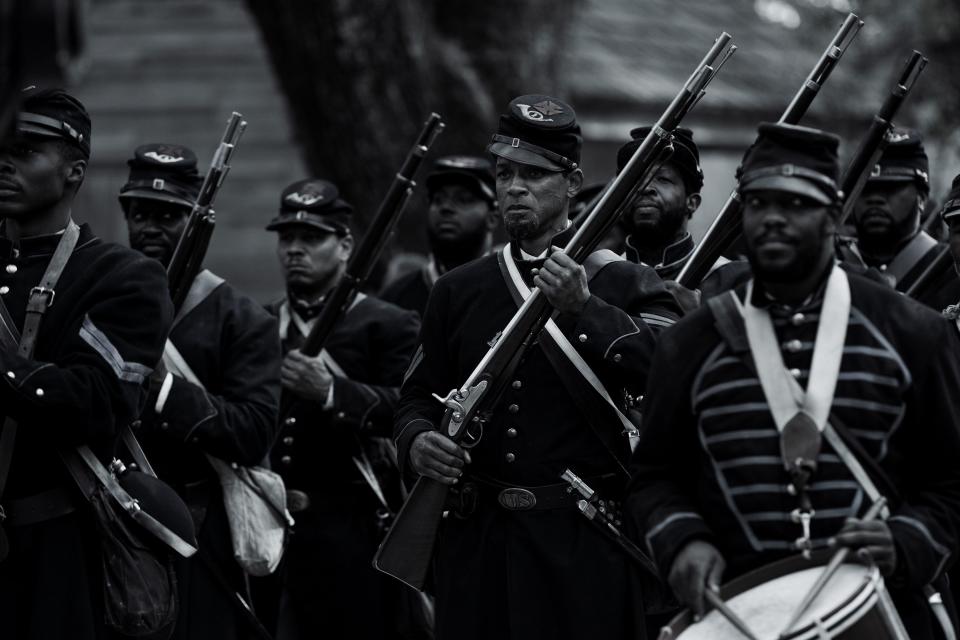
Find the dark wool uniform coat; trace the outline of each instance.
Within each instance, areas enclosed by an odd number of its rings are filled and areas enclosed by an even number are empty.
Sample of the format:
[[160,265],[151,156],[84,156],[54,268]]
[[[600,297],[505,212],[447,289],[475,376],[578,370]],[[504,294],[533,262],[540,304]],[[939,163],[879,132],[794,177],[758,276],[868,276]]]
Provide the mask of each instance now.
[[380,297],[384,300],[405,309],[416,311],[419,315],[423,315],[429,295],[434,283],[431,269],[425,266],[401,276],[383,289]]
[[[170,484],[189,505],[197,526],[200,553],[213,562],[236,593],[246,593],[243,571],[235,561],[219,479],[204,454],[246,466],[261,464],[275,438],[280,390],[280,346],[275,319],[256,303],[223,281],[209,295],[175,322],[169,338],[202,384],[203,388],[176,376],[160,413],[155,412],[156,398],[154,394],[134,428],[158,476]],[[246,638],[248,624],[238,611],[236,602],[197,555],[189,559],[179,559],[176,567],[181,606],[173,638]],[[217,278],[206,272],[202,277]]]
[[[307,510],[294,513],[295,531],[286,552],[283,569],[285,607],[281,614],[282,627],[291,615],[303,638],[319,637],[368,639],[397,638],[400,584],[372,569],[371,561],[383,534],[377,518],[382,506],[353,461],[364,451],[379,473],[388,499],[399,491],[398,475],[376,455],[378,442],[389,436],[402,378],[415,348],[419,322],[416,314],[365,295],[341,318],[327,341],[326,349],[346,376],[335,375],[331,406],[299,399],[284,419],[271,458],[273,468],[283,476],[287,489],[307,493],[311,503]],[[279,319],[284,353],[301,345],[310,326],[293,312],[285,300],[269,308]]]
[[[743,360],[751,355],[732,351],[717,331],[710,308],[700,308],[663,335],[654,359],[644,415],[645,429],[633,459],[628,511],[666,576],[677,553],[691,540],[704,539],[716,545],[727,561],[725,581],[754,568],[796,553],[793,543],[802,532],[788,513],[799,505],[787,489],[790,480],[781,462],[778,433],[756,376]],[[888,521],[897,549],[897,571],[886,582],[913,640],[938,637],[920,590],[952,563],[960,533],[960,405],[957,400],[960,371],[956,339],[943,319],[916,302],[862,276],[849,274],[852,307],[830,421],[844,425],[891,481],[873,480],[890,499],[892,516]],[[870,501],[828,443],[824,441],[810,488],[813,509],[812,538],[815,548],[822,548],[848,517],[862,516]],[[798,309],[769,308],[786,367],[806,387],[823,294]],[[763,304],[762,293],[755,291],[755,304]],[[746,288],[736,290],[742,300]]]
[[[19,423],[9,480],[2,499],[4,504],[51,490],[67,491],[76,504],[74,513],[26,526],[3,523],[11,544],[10,555],[0,563],[0,616],[3,638],[92,640],[107,637],[103,622],[99,549],[93,522],[85,502],[57,455],[57,448],[88,444],[108,464],[117,430],[137,418],[146,396],[144,381],[160,358],[173,313],[161,264],[127,248],[103,242],[83,224],[79,240],[55,289],[55,298],[40,326],[34,359],[27,360],[14,353],[0,350],[0,414],[12,415]],[[39,283],[61,236],[54,235],[23,239],[17,245],[0,236],[0,293],[18,330],[22,328],[29,291]]]
[[[438,639],[642,637],[642,605],[631,591],[632,570],[621,551],[591,528],[570,502],[565,509],[506,511],[482,491],[474,512],[463,519],[452,515],[442,522],[433,562]],[[556,485],[566,467],[585,478],[617,474],[618,465],[569,395],[541,349],[533,347],[516,370],[472,454],[468,475],[481,475],[507,485],[525,487]],[[405,381],[395,426],[400,463],[407,466],[410,445],[418,433],[437,428],[444,409],[430,394],[444,395],[465,380],[518,309],[501,274],[497,255],[490,255],[448,272],[438,280],[431,294],[421,330],[421,346]],[[621,260],[606,264],[590,281],[591,296],[580,316],[558,315],[557,325],[599,376],[613,398],[623,400],[625,388],[636,394],[644,384],[658,331],[676,320],[680,310],[652,269]],[[543,261],[516,262],[529,285],[531,268],[542,266]],[[617,422],[608,426],[618,434],[624,427]]]

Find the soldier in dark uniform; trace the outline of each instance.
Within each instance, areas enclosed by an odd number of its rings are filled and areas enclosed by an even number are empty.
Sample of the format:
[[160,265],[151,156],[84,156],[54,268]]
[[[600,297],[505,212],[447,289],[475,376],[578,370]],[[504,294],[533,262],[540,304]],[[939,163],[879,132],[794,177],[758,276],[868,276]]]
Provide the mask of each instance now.
[[282,191],[280,212],[266,228],[278,234],[278,256],[287,286],[287,296],[269,308],[279,319],[279,331],[285,356],[280,374],[284,391],[296,403],[283,419],[280,435],[271,455],[272,467],[283,476],[296,524],[283,566],[279,638],[347,637],[377,639],[399,637],[397,619],[400,587],[370,565],[384,530],[387,507],[394,508],[399,485],[397,473],[389,474],[394,453],[385,451],[403,375],[414,351],[419,322],[416,314],[362,293],[338,323],[319,358],[309,358],[298,350],[310,331],[328,293],[342,277],[354,243],[350,225],[351,206],[338,197],[337,187],[323,180],[303,180]]
[[[1,497],[5,518],[1,524],[9,541],[9,554],[0,563],[0,614],[5,638],[94,640],[109,637],[104,624],[102,557],[92,512],[59,458],[59,450],[87,443],[102,460],[109,461],[117,430],[135,419],[146,398],[145,381],[160,358],[173,315],[162,266],[128,249],[99,240],[85,223],[78,228],[71,218],[71,206],[83,180],[90,151],[91,120],[81,103],[61,90],[33,90],[25,94],[15,133],[0,149],[0,259],[0,297],[17,332],[23,330],[30,291],[39,285],[60,244],[77,241],[50,296],[51,304],[41,318],[33,358],[0,347],[0,412],[19,423],[15,439],[2,445],[13,460],[0,462],[9,475]],[[11,434],[9,421],[2,429]]]
[[[249,622],[243,617],[236,594],[247,594],[243,572],[234,559],[220,483],[207,455],[244,466],[258,465],[266,456],[275,437],[280,389],[280,348],[275,319],[258,304],[206,269],[198,275],[173,324],[165,357],[187,365],[194,375],[185,377],[166,371],[153,387],[144,411],[133,426],[155,470],[189,505],[199,532],[200,554],[178,561],[177,573],[181,610],[173,638],[245,638]],[[118,196],[128,224],[130,246],[167,268],[202,183],[195,154],[189,148],[167,144],[149,144],[138,147],[129,162],[130,176]]]
[[[674,323],[680,311],[652,269],[619,259],[592,262],[589,282],[586,269],[552,247],[563,247],[575,231],[568,221],[568,203],[581,187],[580,131],[573,108],[554,97],[529,95],[513,99],[488,150],[496,157],[497,200],[511,242],[501,251],[450,271],[435,283],[424,317],[420,348],[405,381],[395,423],[398,457],[405,470],[457,487],[461,502],[441,525],[433,562],[438,639],[643,637],[642,606],[631,593],[632,570],[619,550],[585,523],[559,477],[567,467],[615,499],[625,486],[620,465],[629,451],[624,424],[607,403],[590,413],[569,394],[567,386],[584,388],[584,373],[554,351],[558,333],[618,404],[626,392],[639,393],[659,330]],[[437,431],[444,409],[431,394],[444,394],[465,380],[518,309],[517,293],[537,285],[557,310],[554,333],[544,332],[519,365],[484,428],[481,440],[469,453]]]
[[[930,190],[928,159],[919,133],[911,130],[894,130],[890,142],[870,176],[854,207],[852,217],[857,236],[855,243],[845,237],[840,241],[845,260],[876,269],[899,291],[906,292],[945,247],[921,228],[920,224]],[[929,293],[920,301],[939,312],[960,293],[948,276],[947,283],[952,286]]]
[[439,276],[454,268],[487,254],[492,246],[492,234],[497,224],[495,185],[491,163],[485,158],[469,156],[447,156],[437,159],[426,181],[429,204],[427,219],[427,236],[431,252],[429,261],[423,268],[400,277],[383,290],[382,299],[422,315],[431,289]]
[[[921,589],[945,570],[957,548],[960,507],[960,430],[956,393],[960,372],[946,324],[928,309],[881,284],[835,267],[833,236],[838,212],[837,137],[800,126],[763,124],[757,142],[745,155],[739,189],[744,202],[743,225],[753,279],[732,294],[725,294],[726,306],[710,304],[688,316],[659,341],[644,413],[645,429],[631,466],[634,475],[626,508],[681,601],[702,612],[704,590],[759,566],[804,550],[846,546],[879,566],[912,639],[939,637]],[[780,432],[802,433],[804,442],[816,442],[825,423],[833,425],[892,505],[888,520],[859,520],[872,501],[826,435],[811,456],[817,469],[806,476],[788,473]],[[793,380],[806,389],[804,401],[786,407],[786,417],[777,407],[794,401]],[[749,330],[751,326],[770,326],[765,342]],[[812,515],[808,536],[803,526],[803,514]],[[823,354],[838,354],[832,370]]]

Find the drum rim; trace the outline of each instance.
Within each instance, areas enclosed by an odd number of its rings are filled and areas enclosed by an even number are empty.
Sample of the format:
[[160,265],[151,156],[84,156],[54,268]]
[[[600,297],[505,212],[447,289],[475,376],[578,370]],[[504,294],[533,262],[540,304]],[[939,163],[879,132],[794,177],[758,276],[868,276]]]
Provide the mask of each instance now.
[[[762,584],[794,572],[825,565],[834,553],[833,549],[823,549],[813,553],[810,560],[798,554],[764,565],[737,577],[721,587],[720,595],[726,601]],[[837,621],[838,632],[848,627],[854,613],[873,606],[877,598],[877,590],[880,574],[876,566],[868,568],[867,579],[862,586],[832,610],[828,619],[843,611],[852,605],[857,605]],[[674,638],[694,624],[692,611],[685,609],[671,619],[660,631],[666,630],[672,635],[668,636]],[[812,623],[795,630],[785,637],[789,640],[801,640],[818,637],[816,626]],[[844,563],[858,565],[855,561]],[[860,598],[863,602],[855,603]],[[867,590],[872,587],[872,592]]]

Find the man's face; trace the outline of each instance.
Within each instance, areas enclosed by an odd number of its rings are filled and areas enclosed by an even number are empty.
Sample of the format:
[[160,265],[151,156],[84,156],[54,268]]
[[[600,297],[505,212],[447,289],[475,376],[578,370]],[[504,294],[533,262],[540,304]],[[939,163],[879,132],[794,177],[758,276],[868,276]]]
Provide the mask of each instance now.
[[626,222],[631,232],[641,236],[647,235],[666,240],[672,239],[696,207],[693,203],[688,202],[688,195],[680,172],[672,165],[664,164],[654,175],[650,183],[634,202],[627,217]]
[[854,207],[853,214],[858,236],[862,238],[866,237],[896,239],[908,237],[916,230],[919,216],[918,199],[918,191],[914,182],[881,182],[873,181],[866,184]]
[[786,282],[801,281],[817,267],[825,251],[831,250],[830,239],[834,230],[834,222],[828,207],[802,196],[783,191],[764,190],[746,192],[743,196],[743,217],[742,222],[748,256],[753,272],[759,279],[771,282]]
[[144,198],[132,198],[127,205],[125,218],[127,222],[130,246],[148,257],[158,260],[164,265],[168,265],[186,225],[191,209],[185,205]]
[[34,211],[46,209],[54,205],[62,199],[67,188],[72,165],[83,161],[69,161],[63,156],[61,143],[57,140],[31,136],[16,135],[0,148],[0,218],[9,217],[15,219],[21,218]]
[[312,289],[324,287],[333,280],[342,264],[348,259],[352,248],[352,241],[349,236],[342,236],[307,225],[290,225],[282,227],[278,230],[277,254],[287,286],[296,289]]
[[948,233],[948,240],[949,248],[953,257],[955,267],[960,274],[960,215],[953,215],[947,219]]
[[428,212],[428,235],[432,244],[458,246],[475,239],[485,237],[492,226],[493,217],[490,203],[465,185],[456,181],[440,185],[430,196]]
[[548,171],[538,167],[518,163],[498,157],[496,167],[497,196],[504,226],[510,238],[519,239],[534,237],[555,225],[560,217],[565,214],[569,197],[576,193],[576,188],[572,187],[570,174]]

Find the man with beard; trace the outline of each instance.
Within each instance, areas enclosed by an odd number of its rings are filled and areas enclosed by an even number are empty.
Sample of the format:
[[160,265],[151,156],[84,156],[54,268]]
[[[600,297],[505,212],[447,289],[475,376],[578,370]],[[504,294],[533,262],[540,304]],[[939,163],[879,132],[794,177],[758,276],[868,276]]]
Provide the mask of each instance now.
[[[160,369],[154,377],[145,410],[132,425],[158,475],[171,485],[191,508],[201,546],[197,556],[178,560],[177,574],[181,608],[173,638],[248,638],[249,625],[235,594],[246,594],[244,572],[234,559],[230,533],[219,478],[206,456],[245,466],[258,465],[267,454],[275,436],[280,389],[279,379],[280,349],[275,319],[258,304],[206,269],[197,276],[173,323],[164,358],[179,375]],[[137,148],[128,163],[131,172],[118,197],[126,218],[131,247],[168,267],[202,183],[195,154],[183,145],[146,144]],[[193,375],[181,375],[186,365]]]
[[[857,235],[855,244],[849,241],[841,242],[845,259],[855,264],[861,263],[877,270],[899,291],[905,293],[944,248],[919,226],[929,192],[929,172],[928,159],[918,132],[910,130],[895,130],[891,135],[891,140],[871,174],[853,209],[852,216]],[[920,301],[938,311],[951,302],[951,294],[935,293]]]
[[72,219],[71,207],[82,183],[90,153],[91,120],[82,104],[62,90],[29,88],[24,94],[14,133],[0,147],[0,302],[0,332],[24,334],[21,345],[34,341],[34,348],[18,349],[0,341],[0,431],[0,488],[3,510],[0,520],[0,614],[5,638],[92,640],[111,637],[105,622],[103,560],[99,530],[92,510],[62,463],[58,452],[88,444],[101,460],[109,460],[120,428],[134,420],[146,397],[144,381],[158,361],[173,315],[161,266],[128,249],[98,239],[86,224],[78,226]]
[[429,204],[427,219],[427,235],[431,253],[429,261],[422,269],[404,275],[383,290],[382,299],[422,315],[431,289],[439,276],[456,267],[478,258],[490,251],[492,244],[492,233],[497,224],[496,196],[492,168],[488,159],[470,156],[448,156],[437,159],[426,181]]
[[272,467],[282,475],[288,490],[289,507],[297,522],[281,571],[282,593],[278,638],[346,637],[372,639],[399,638],[398,625],[401,586],[373,569],[370,563],[399,496],[399,480],[388,438],[403,376],[415,348],[419,322],[415,313],[361,293],[333,330],[320,357],[311,358],[298,351],[323,307],[325,297],[342,278],[354,244],[350,226],[352,207],[339,197],[337,186],[322,179],[297,181],[282,192],[280,210],[266,228],[278,234],[277,253],[287,286],[287,296],[269,308],[279,319],[279,330],[285,354],[280,374],[284,393],[294,404],[282,421],[280,434],[271,455]]
[[[643,608],[632,588],[634,571],[619,549],[585,522],[560,475],[568,467],[610,498],[619,498],[625,485],[624,463],[630,452],[626,432],[634,430],[621,412],[626,393],[640,393],[658,333],[677,319],[679,309],[651,268],[594,253],[585,269],[560,251],[575,232],[568,219],[570,200],[582,186],[580,129],[571,106],[553,97],[529,94],[512,100],[488,149],[496,158],[497,201],[510,241],[501,251],[472,262],[439,278],[424,313],[421,346],[405,379],[395,424],[399,460],[404,470],[454,487],[451,515],[441,522],[433,568],[437,639],[643,637]],[[464,381],[504,329],[531,287],[539,287],[558,313],[509,376],[476,445],[469,452],[437,430],[445,408],[433,398]]]
[[[934,312],[882,285],[836,266],[833,237],[839,211],[837,137],[810,128],[763,123],[757,141],[744,158],[739,188],[743,203],[743,227],[753,279],[685,318],[661,340],[652,365],[643,436],[634,456],[626,515],[640,530],[678,598],[702,615],[705,591],[747,571],[802,551],[848,547],[861,560],[877,563],[912,640],[941,637],[922,590],[947,567],[960,535],[960,429],[956,396],[960,375],[949,329]],[[877,486],[889,502],[890,518],[860,520],[876,496],[870,489]],[[857,465],[868,470],[869,483],[853,469]]]

